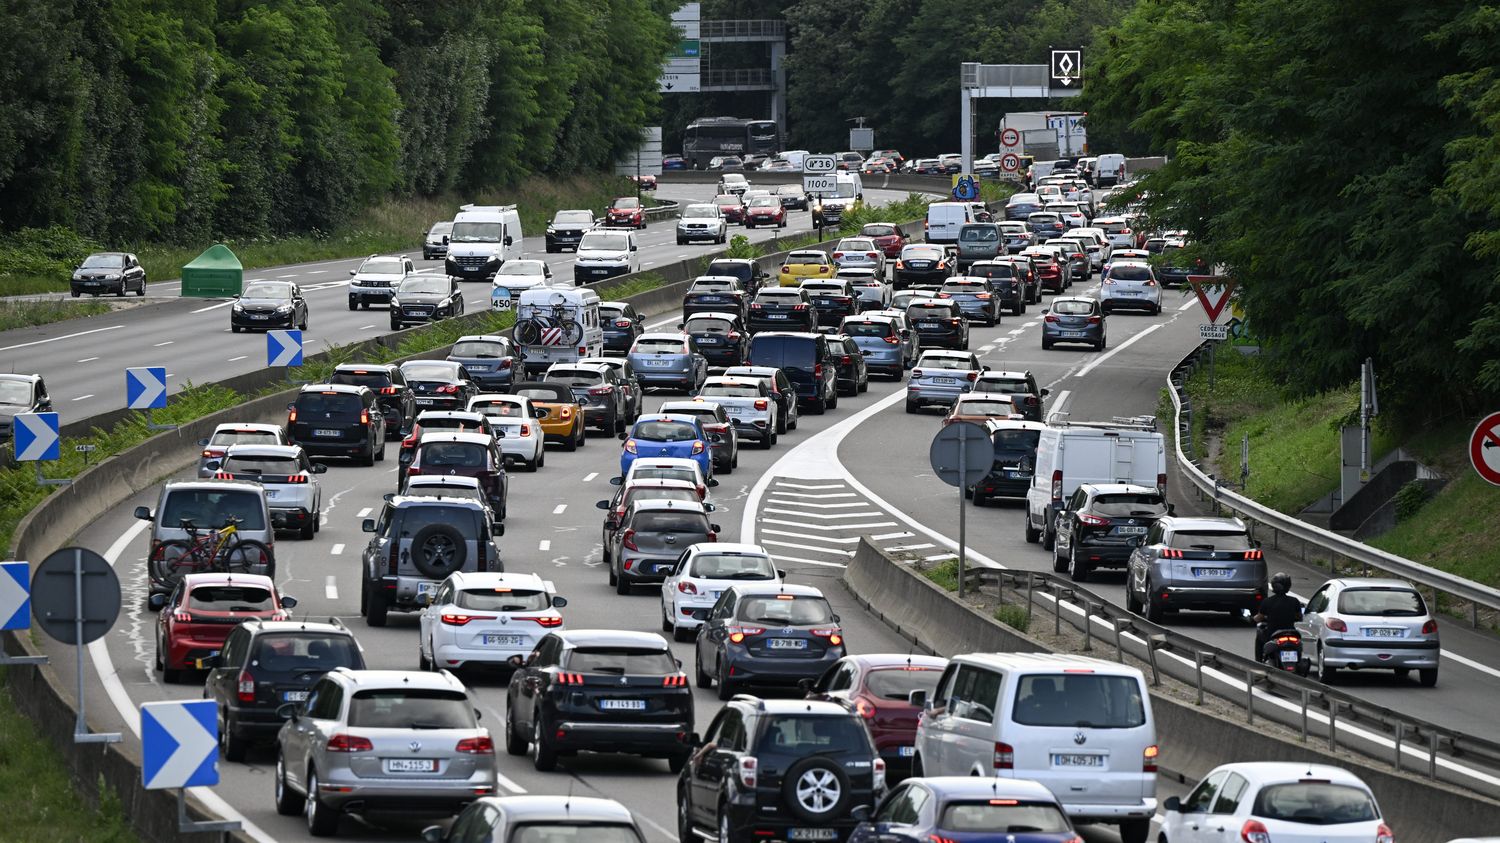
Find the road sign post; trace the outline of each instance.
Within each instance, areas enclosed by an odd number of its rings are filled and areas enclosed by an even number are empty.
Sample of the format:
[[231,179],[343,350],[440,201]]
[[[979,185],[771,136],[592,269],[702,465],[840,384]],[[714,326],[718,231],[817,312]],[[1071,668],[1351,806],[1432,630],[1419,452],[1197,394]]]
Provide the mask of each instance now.
[[36,484],[41,486],[70,484],[72,480],[64,478],[47,478],[42,474],[41,461],[56,461],[60,459],[60,416],[55,412],[39,413],[23,413],[13,416],[13,446],[15,459],[19,462],[29,461],[34,463]]
[[[0,630],[13,631],[28,629],[31,623],[29,562],[21,561],[0,563]],[[9,666],[36,665],[49,663],[47,656],[11,656],[0,649],[0,665]]]
[[143,783],[145,789],[177,789],[179,831],[187,833],[208,833],[236,831],[242,829],[239,821],[193,821],[186,815],[185,788],[214,786],[220,782],[217,765],[219,741],[216,704],[209,700],[197,701],[166,701],[141,704],[140,713]]
[[76,675],[78,708],[74,734],[74,743],[114,743],[122,740],[119,733],[90,733],[87,728],[84,680],[85,645],[105,635],[114,624],[120,610],[120,584],[112,567],[99,553],[80,547],[67,547],[52,553],[38,567],[32,578],[31,599],[32,614],[44,632],[59,642],[75,646]]
[[930,463],[937,476],[944,482],[958,487],[959,518],[958,545],[958,597],[963,599],[966,549],[966,504],[967,490],[985,477],[993,466],[993,444],[985,427],[969,422],[959,422],[942,427],[932,441],[929,451]]
[[1493,485],[1500,486],[1500,412],[1490,414],[1480,421],[1471,435],[1469,450],[1471,464],[1482,479]]

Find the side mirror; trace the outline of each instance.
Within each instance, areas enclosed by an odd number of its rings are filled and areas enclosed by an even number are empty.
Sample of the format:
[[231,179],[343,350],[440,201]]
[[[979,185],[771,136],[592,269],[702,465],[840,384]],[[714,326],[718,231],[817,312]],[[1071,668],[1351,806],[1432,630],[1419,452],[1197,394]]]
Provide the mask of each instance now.
[[168,595],[161,593],[152,593],[148,599],[148,605],[151,610],[155,611],[159,611],[164,608],[167,603]]
[[713,512],[717,510],[717,507],[711,503],[707,503],[704,505],[707,512]]
[[208,445],[210,440],[207,438],[201,438],[197,443],[200,447]]
[[777,568],[776,571],[777,577],[784,580],[787,576],[787,573],[785,569],[781,569]]
[[443,235],[442,241],[444,245],[448,245],[450,241],[450,237],[447,235]]
[[717,478],[709,478],[706,485],[710,487],[716,487],[720,485]]
[[493,532],[498,537],[503,537],[505,534],[505,526],[502,522],[501,524],[495,526]]
[[1042,315],[1046,315],[1050,313],[1050,308],[1045,308],[1041,311]]
[[288,609],[294,608],[298,605],[298,601],[295,597],[288,595],[283,595],[280,600],[281,606]]
[[1144,543],[1144,536],[1134,536],[1129,539],[1129,545],[1134,548],[1141,547]]
[[363,532],[372,533],[376,532],[376,524],[375,519],[367,518],[361,522],[361,528]]
[[617,476],[609,479],[609,484],[613,486],[618,486],[622,485],[623,481],[623,477]]
[[702,746],[703,740],[700,734],[696,732],[691,732],[688,737],[688,741],[691,746],[696,747]]
[[518,654],[512,656],[506,660],[506,663],[517,668],[524,666],[524,657]]
[[351,277],[356,275],[358,271],[354,270],[349,270],[349,273],[348,273]]
[[211,460],[204,464],[204,469],[211,471],[217,471],[222,466],[222,462],[218,460]]
[[280,718],[285,719],[297,720],[300,716],[299,706],[295,703],[286,703],[276,708],[276,713]]
[[546,414],[546,409],[538,407],[533,409],[532,413],[534,418],[543,418]]
[[841,623],[841,617],[835,613],[831,615],[831,616],[834,623]]
[[1179,797],[1175,796],[1170,796],[1162,804],[1163,811],[1180,812],[1181,808],[1181,803]]
[[508,247],[513,245],[513,238],[510,236],[506,236],[503,241],[504,246]]
[[798,680],[797,685],[799,689],[808,694],[812,693],[814,689],[814,680],[811,678],[803,678]]
[[137,506],[134,511],[134,517],[141,520],[150,521],[154,520],[151,510],[145,506]]
[[685,328],[685,322],[678,322],[676,328],[681,329]]
[[481,720],[482,718],[482,713],[479,708],[474,708],[473,710],[475,717],[476,721]]
[[595,505],[596,509],[605,510],[609,510],[610,506],[610,502],[607,500],[598,500]]
[[1051,390],[1048,388],[1042,388],[1040,391],[1040,396],[1043,397],[1050,395]]
[[566,598],[559,596],[554,596],[551,601],[551,605],[555,608],[564,608],[568,605],[568,601]]
[[924,689],[916,689],[909,692],[907,698],[910,705],[922,709],[926,709],[929,703],[928,696],[928,692]]
[[[620,441],[624,441],[628,439],[628,433],[622,432],[617,435],[617,437]],[[621,485],[618,483],[614,483],[612,479],[612,485]]]
[[1175,515],[1175,504],[1169,503],[1167,505],[1167,515]]
[[285,406],[287,410],[291,411],[296,409],[295,403],[289,403]]
[[857,822],[863,823],[868,822],[871,816],[871,810],[869,805],[857,805],[850,812],[850,816]]
[[1262,546],[1262,540],[1253,540],[1252,545],[1259,550]]
[[720,525],[716,524],[711,524],[711,528],[714,533],[722,533],[723,529]]

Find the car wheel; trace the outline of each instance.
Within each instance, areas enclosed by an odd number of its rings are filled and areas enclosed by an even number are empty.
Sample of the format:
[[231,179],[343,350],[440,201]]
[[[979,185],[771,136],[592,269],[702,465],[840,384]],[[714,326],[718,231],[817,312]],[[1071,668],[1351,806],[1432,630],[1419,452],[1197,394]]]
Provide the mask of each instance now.
[[661,631],[670,633],[675,631],[675,627],[669,613],[666,602],[661,605]]
[[348,301],[348,310],[353,311],[358,311],[358,303],[352,299]]
[[777,434],[783,434],[787,432],[788,424],[784,414],[778,414],[775,430]]
[[139,297],[144,297],[146,294],[146,283],[143,278],[135,294]]
[[543,449],[537,455],[535,463],[535,468],[538,469],[544,467],[546,454],[545,449]]
[[826,409],[831,410],[837,408],[840,394],[836,386],[826,401]]
[[508,702],[507,706],[506,729],[506,753],[513,756],[523,756],[528,752],[529,742],[520,732],[514,720],[513,708]]
[[1106,349],[1107,345],[1107,337],[1102,335],[1097,346],[1097,350],[1102,351]]
[[391,320],[389,324],[392,331],[402,330],[402,324],[395,320]]
[[1044,338],[1042,341],[1041,346],[1043,350],[1050,350],[1053,346],[1052,342]]
[[1335,666],[1326,663],[1324,651],[1321,644],[1317,648],[1316,677],[1322,683],[1332,685],[1335,681],[1337,669]]
[[759,447],[763,450],[768,450],[772,448],[775,442],[774,433],[768,433],[763,435],[759,441]]
[[286,781],[285,759],[278,748],[275,767],[274,800],[277,813],[284,816],[295,816],[302,812],[304,805],[304,798],[290,789]]
[[1127,574],[1127,582],[1125,588],[1124,600],[1127,612],[1139,615],[1142,611],[1142,605],[1130,587]]
[[1054,540],[1052,547],[1052,570],[1056,573],[1062,573],[1066,571],[1068,567],[1068,562],[1061,554],[1060,548]]
[[702,689],[712,688],[714,680],[712,675],[703,670],[701,654],[695,644],[695,650],[694,669],[696,685]]
[[225,716],[221,717],[220,728],[220,746],[227,761],[239,763],[244,761],[248,747],[248,741],[234,728],[234,724]]
[[616,571],[612,578],[612,582],[618,595],[629,595],[631,592],[631,582],[624,576],[623,571]]
[[733,695],[733,688],[728,680],[727,673],[728,669],[723,660],[720,660],[717,675],[717,697],[722,701],[728,701]]
[[388,611],[386,595],[380,586],[374,584],[366,583],[364,601],[366,608],[365,618],[368,626],[377,628],[386,626]]
[[576,431],[570,431],[569,436],[562,444],[565,451],[576,451],[578,447],[578,437]]
[[534,712],[533,719],[533,731],[530,748],[535,769],[541,772],[549,772],[555,769],[557,756],[555,750],[545,742],[540,712]]
[[1073,582],[1078,583],[1087,583],[1091,572],[1086,561],[1079,560],[1076,542],[1071,544],[1067,559],[1068,572]]
[[868,375],[865,380],[859,381],[857,385],[856,393],[863,393],[868,391],[869,386]]
[[1120,821],[1119,828],[1121,843],[1146,843],[1149,833],[1150,819],[1128,819]]
[[1051,525],[1044,524],[1042,530],[1041,545],[1044,550],[1053,550],[1055,546],[1056,533]]
[[1152,582],[1146,581],[1146,595],[1144,600],[1145,608],[1145,618],[1152,623],[1160,624],[1163,619],[1165,613]]
[[433,669],[433,662],[427,656],[423,648],[419,637],[418,650],[418,670],[426,672]]
[[307,778],[307,794],[304,802],[306,823],[310,834],[317,837],[331,836],[337,832],[339,816],[324,805],[318,793],[318,782],[316,769],[310,767]]
[[[800,422],[800,414],[794,414],[791,419],[786,425],[786,429],[795,430],[797,429]],[[780,432],[785,432],[785,429]]]
[[1418,670],[1419,680],[1422,687],[1432,688],[1436,685],[1438,677],[1438,668],[1424,668]]
[[910,400],[905,400],[905,412],[909,414],[916,414],[920,408],[919,404],[917,402]]
[[318,517],[315,513],[300,529],[299,536],[302,540],[313,540],[316,528]]
[[606,543],[603,557],[603,561],[607,571],[608,585],[613,586],[617,585],[618,576],[614,567],[612,559],[608,549],[608,545]]

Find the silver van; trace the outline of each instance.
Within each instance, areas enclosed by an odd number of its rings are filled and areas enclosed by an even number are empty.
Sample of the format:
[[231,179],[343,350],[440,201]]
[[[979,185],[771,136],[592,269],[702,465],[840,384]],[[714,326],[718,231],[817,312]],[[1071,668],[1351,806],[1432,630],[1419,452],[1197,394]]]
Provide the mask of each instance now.
[[[210,479],[168,482],[162,487],[155,510],[140,505],[133,511],[136,518],[152,522],[149,534],[147,560],[154,559],[159,546],[170,541],[194,542],[194,533],[199,541],[206,541],[210,533],[224,527],[230,517],[236,520],[236,537],[230,541],[252,541],[264,546],[272,554],[257,564],[251,564],[247,573],[262,574],[274,577],[274,528],[264,487],[253,482]],[[157,576],[152,565],[147,564],[151,573],[151,593],[170,593],[177,583],[178,576]]]
[[1159,750],[1148,690],[1141,670],[1111,662],[1082,656],[1041,653],[976,653],[954,656],[930,697],[925,691],[912,691],[910,702],[923,708],[915,739],[913,775],[918,776],[982,776],[1035,780],[1052,790],[1073,822],[1118,824],[1122,843],[1145,843],[1157,807],[1156,779]]
[[961,273],[974,263],[978,261],[993,259],[1006,248],[1000,225],[992,222],[967,223],[961,227],[958,239],[958,265]]

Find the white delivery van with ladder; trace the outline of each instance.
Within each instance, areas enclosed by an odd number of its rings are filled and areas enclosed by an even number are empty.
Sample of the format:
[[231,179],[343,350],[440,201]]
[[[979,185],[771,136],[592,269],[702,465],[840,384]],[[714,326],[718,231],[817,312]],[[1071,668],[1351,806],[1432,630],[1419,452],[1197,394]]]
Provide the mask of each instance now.
[[1057,514],[1078,487],[1086,483],[1123,483],[1155,487],[1166,492],[1166,450],[1164,435],[1157,431],[1154,417],[1117,417],[1110,422],[1068,421],[1060,414],[1053,414],[1039,439],[1032,483],[1026,494],[1025,538],[1029,542],[1041,541],[1046,549],[1052,549]]

